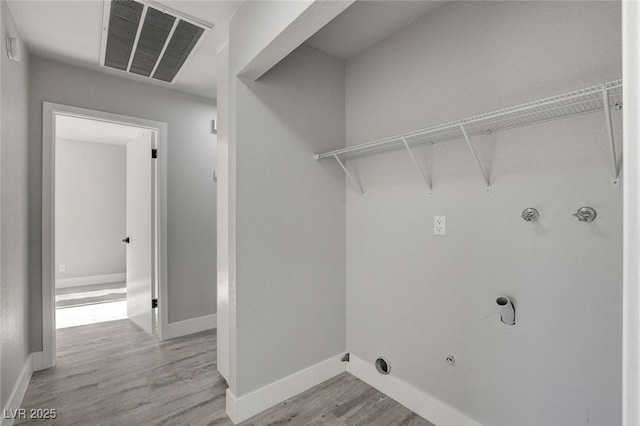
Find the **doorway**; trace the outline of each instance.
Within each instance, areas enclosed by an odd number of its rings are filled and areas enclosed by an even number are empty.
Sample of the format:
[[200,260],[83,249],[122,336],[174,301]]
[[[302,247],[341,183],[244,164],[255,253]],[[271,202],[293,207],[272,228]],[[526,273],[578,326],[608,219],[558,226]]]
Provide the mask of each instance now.
[[57,328],[128,318],[143,330],[162,339],[166,324],[166,248],[163,237],[166,233],[166,154],[162,157],[157,153],[165,153],[167,123],[158,122],[45,102],[43,106],[43,341],[42,359],[38,362],[44,369],[54,365],[56,346],[55,332]]

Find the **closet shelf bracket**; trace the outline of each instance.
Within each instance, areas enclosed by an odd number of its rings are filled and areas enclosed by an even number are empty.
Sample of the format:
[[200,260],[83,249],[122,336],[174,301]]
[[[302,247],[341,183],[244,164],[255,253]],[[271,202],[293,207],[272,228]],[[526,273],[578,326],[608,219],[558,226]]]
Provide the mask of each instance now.
[[353,185],[358,191],[361,195],[364,195],[364,191],[361,186],[353,177],[344,164],[334,152],[333,156],[343,170],[350,181]]
[[610,160],[612,179],[612,186],[617,187],[620,185],[619,170],[617,163],[617,158],[615,148],[613,129],[609,101],[609,88],[605,86],[602,90],[603,102],[607,131]]
[[408,152],[416,167],[419,171],[426,183],[428,188],[428,195],[433,197],[433,188],[432,183],[428,175],[423,169],[414,155],[410,147],[405,138],[402,138],[402,141]]
[[485,193],[491,193],[490,181],[487,173],[485,169],[480,161],[472,143],[471,142],[465,129],[463,124],[460,124],[459,126],[464,138],[476,164],[480,170],[486,184]]

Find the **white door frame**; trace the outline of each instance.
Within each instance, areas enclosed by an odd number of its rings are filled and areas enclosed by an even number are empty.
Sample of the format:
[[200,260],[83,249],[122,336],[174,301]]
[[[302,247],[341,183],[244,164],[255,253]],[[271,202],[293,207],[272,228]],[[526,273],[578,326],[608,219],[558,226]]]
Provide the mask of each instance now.
[[54,366],[56,358],[55,290],[55,119],[56,115],[66,115],[141,127],[157,131],[158,137],[158,157],[156,191],[157,196],[156,203],[156,244],[157,256],[158,314],[159,320],[156,332],[160,340],[165,340],[168,322],[167,295],[167,247],[166,243],[167,229],[167,123],[48,102],[43,102],[42,187],[42,308],[43,350],[35,364],[36,369],[42,369]]
[[637,77],[640,70],[640,3],[636,1],[623,1],[623,77],[624,85],[623,98],[624,112],[623,128],[624,212],[624,274],[622,335],[623,333],[622,364],[623,395],[622,414],[623,426],[637,426],[640,422],[640,148],[637,144],[640,140],[640,125],[635,118],[640,114],[640,83]]

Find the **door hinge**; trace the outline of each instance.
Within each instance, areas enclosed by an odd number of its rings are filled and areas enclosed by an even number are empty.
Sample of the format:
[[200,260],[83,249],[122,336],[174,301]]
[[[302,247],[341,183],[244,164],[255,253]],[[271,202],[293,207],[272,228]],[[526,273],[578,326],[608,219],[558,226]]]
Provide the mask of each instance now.
[[152,309],[154,309],[158,307],[158,300],[157,298],[153,298],[151,303]]
[[155,159],[157,158],[157,149],[152,149],[151,154],[152,154],[152,158]]

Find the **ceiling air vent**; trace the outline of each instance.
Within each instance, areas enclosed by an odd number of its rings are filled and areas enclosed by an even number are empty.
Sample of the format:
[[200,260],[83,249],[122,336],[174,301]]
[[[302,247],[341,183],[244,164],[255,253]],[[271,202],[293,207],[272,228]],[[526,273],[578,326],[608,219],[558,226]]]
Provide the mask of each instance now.
[[182,16],[175,12],[148,2],[140,2],[132,0],[105,0],[103,23],[103,34],[101,46],[101,65],[114,69],[173,84],[183,68],[204,38],[204,34],[213,26],[198,22],[193,19]]

